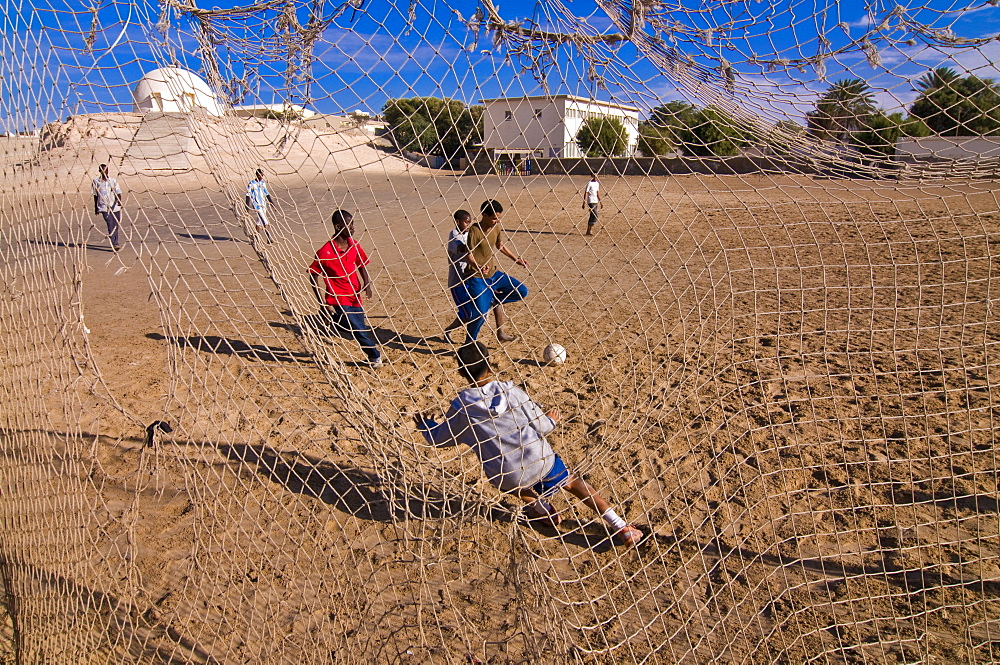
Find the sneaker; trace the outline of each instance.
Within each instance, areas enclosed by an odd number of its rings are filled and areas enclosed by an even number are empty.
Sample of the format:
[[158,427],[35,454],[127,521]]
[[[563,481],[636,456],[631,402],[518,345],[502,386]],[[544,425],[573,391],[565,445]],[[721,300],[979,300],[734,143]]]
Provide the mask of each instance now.
[[114,245],[113,248],[114,251],[117,252],[121,250],[123,248],[119,245]]
[[446,330],[442,333],[442,337],[446,343],[450,344],[454,344],[455,343],[452,337],[451,336],[450,331]]
[[617,532],[614,537],[618,544],[629,547],[633,547],[639,544],[645,535],[640,529],[632,525],[627,525]]
[[383,366],[384,362],[382,358],[376,358],[378,359],[368,361],[367,366],[371,368],[379,368]]

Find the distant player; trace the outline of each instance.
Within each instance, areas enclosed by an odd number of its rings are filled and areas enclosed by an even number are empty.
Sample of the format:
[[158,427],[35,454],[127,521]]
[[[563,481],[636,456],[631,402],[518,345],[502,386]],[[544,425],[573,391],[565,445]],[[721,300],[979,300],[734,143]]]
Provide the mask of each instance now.
[[99,176],[92,181],[92,192],[94,200],[94,213],[102,215],[107,227],[109,239],[115,252],[120,251],[119,230],[122,206],[121,201],[121,190],[115,178],[109,177],[107,164],[100,164],[98,168]]
[[597,174],[595,172],[587,185],[584,192],[583,208],[589,208],[589,216],[587,224],[587,230],[585,235],[589,236],[593,235],[593,230],[598,222],[599,207],[603,207],[600,191],[600,185]]
[[[521,301],[529,291],[521,282],[496,269],[493,263],[497,250],[514,260],[517,265],[528,267],[528,263],[519,258],[507,248],[505,235],[500,225],[503,208],[499,201],[487,200],[481,204],[481,220],[469,227],[466,244],[467,248],[464,286],[468,296],[459,308],[459,316],[466,325],[468,340],[477,339],[488,312],[493,306]],[[502,341],[510,341],[515,338],[502,333],[502,320],[498,320],[498,337]]]
[[269,203],[273,204],[273,200],[268,191],[264,178],[264,173],[262,169],[257,169],[253,180],[248,183],[245,201],[247,208],[250,212],[258,231],[263,231],[268,243],[272,242],[268,227],[267,207]]
[[[472,222],[471,214],[465,210],[457,210],[453,216],[457,228],[450,231],[447,246],[447,251],[449,263],[448,272],[448,287],[457,308],[461,309],[469,300],[468,294],[464,284],[464,277],[467,266],[466,258],[468,251],[466,245],[468,230]],[[498,303],[493,309],[499,342],[507,342],[514,341],[516,337],[503,332],[504,317],[503,306]],[[444,330],[444,339],[449,343],[453,343],[450,332],[464,325],[462,319],[458,317]]]
[[555,409],[545,413],[526,393],[509,381],[497,381],[489,362],[488,351],[481,342],[471,341],[462,346],[457,353],[460,374],[471,383],[471,387],[462,390],[451,404],[441,424],[420,413],[414,417],[418,429],[430,444],[444,447],[464,444],[472,448],[480,460],[488,480],[501,491],[517,495],[527,503],[525,510],[528,517],[556,527],[561,518],[547,499],[564,487],[601,516],[620,544],[631,546],[640,543],[644,533],[620,517],[604,498],[580,477],[572,475],[544,437],[555,429],[560,415]]
[[358,342],[366,356],[370,367],[380,367],[383,363],[374,335],[366,321],[361,294],[372,297],[371,281],[366,267],[369,260],[363,249],[352,237],[354,232],[353,216],[346,211],[338,210],[332,214],[333,235],[331,239],[317,251],[316,259],[309,267],[314,292],[330,322],[341,334],[350,335]]

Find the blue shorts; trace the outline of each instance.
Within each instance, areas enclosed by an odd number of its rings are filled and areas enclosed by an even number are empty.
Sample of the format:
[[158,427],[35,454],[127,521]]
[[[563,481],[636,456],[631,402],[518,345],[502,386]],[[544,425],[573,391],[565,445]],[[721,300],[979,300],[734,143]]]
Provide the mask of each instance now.
[[544,479],[532,486],[532,490],[541,497],[545,497],[553,494],[564,485],[570,476],[569,472],[563,461],[558,454],[554,454],[554,461],[551,469]]

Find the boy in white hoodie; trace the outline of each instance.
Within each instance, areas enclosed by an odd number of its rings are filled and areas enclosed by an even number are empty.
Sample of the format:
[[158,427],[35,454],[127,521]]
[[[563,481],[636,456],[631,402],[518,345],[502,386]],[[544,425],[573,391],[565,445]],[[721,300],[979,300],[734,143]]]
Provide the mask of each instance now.
[[473,385],[462,391],[450,405],[444,421],[440,424],[421,414],[415,416],[417,427],[431,444],[446,447],[462,443],[471,447],[479,458],[489,481],[503,492],[515,494],[527,502],[526,511],[529,518],[542,520],[554,526],[560,522],[559,516],[546,499],[563,487],[603,517],[618,543],[630,546],[638,544],[644,533],[621,518],[599,494],[580,477],[571,475],[562,460],[553,450],[545,438],[554,428],[560,417],[556,409],[545,413],[521,390],[508,381],[496,381],[490,364],[486,347],[481,342],[469,341],[458,350],[459,370]]

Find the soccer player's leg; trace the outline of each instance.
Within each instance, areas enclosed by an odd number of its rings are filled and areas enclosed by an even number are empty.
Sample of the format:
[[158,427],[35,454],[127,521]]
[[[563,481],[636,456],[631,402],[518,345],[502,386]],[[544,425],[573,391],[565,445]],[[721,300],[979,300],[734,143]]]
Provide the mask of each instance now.
[[449,324],[445,329],[443,335],[446,342],[453,343],[450,333],[454,330],[465,325],[465,320],[463,317],[463,309],[469,304],[469,297],[464,282],[460,282],[449,288],[456,307],[457,313],[456,319]]
[[465,286],[468,297],[467,301],[460,311],[460,317],[466,322],[468,341],[477,339],[485,320],[485,316],[493,305],[494,295],[489,283],[486,279],[479,277],[474,277],[466,279]]
[[342,306],[343,311],[353,337],[358,342],[370,363],[375,364],[380,362],[381,354],[377,346],[377,342],[371,329],[367,324],[363,308],[355,306]]
[[523,300],[528,295],[528,289],[523,283],[503,272],[497,271],[490,279],[490,283],[497,303],[507,304]]
[[645,534],[639,529],[622,518],[597,491],[579,476],[569,476],[563,487],[597,513],[607,524],[616,541],[622,545],[631,546],[637,545],[643,538]]
[[110,241],[113,247],[116,251],[120,249],[119,234],[120,212],[115,211],[113,212],[106,212],[102,214],[106,224]]
[[326,334],[335,334],[341,337],[349,338],[353,337],[350,328],[350,324],[343,309],[338,305],[328,305],[321,308],[320,313],[325,324],[326,324]]

